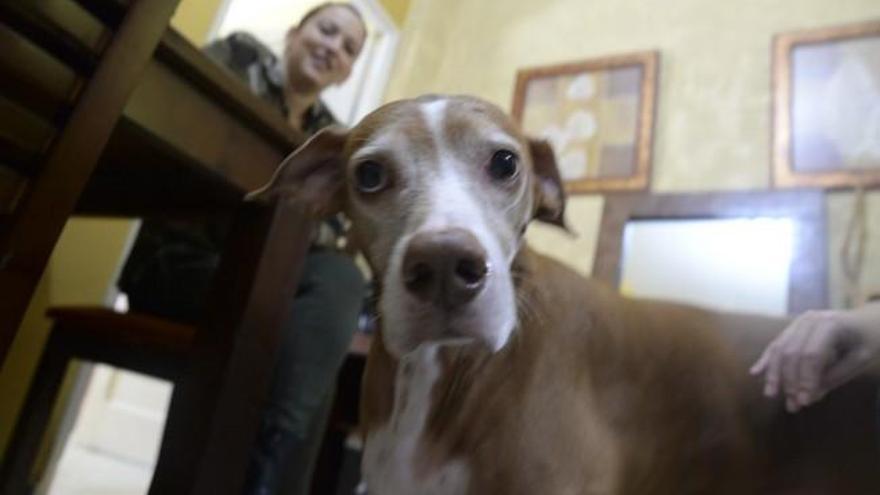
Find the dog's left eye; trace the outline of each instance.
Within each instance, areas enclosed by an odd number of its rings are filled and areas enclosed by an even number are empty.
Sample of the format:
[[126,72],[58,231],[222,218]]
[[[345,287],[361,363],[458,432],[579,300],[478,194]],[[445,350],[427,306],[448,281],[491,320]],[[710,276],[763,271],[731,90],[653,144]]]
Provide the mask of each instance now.
[[510,151],[506,150],[499,150],[494,153],[488,168],[488,172],[491,178],[500,181],[505,181],[515,177],[518,171],[518,159],[517,155]]
[[379,191],[386,186],[388,179],[385,166],[378,162],[370,160],[358,164],[355,170],[355,174],[356,186],[359,191],[366,193],[374,193]]

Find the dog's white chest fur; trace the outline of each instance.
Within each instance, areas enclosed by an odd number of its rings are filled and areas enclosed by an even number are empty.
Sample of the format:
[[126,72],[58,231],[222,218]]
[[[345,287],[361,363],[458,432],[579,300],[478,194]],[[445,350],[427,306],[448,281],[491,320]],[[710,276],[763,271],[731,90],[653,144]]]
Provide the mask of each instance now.
[[432,469],[428,475],[418,473],[415,465],[429,412],[431,391],[440,374],[440,368],[436,361],[437,344],[424,344],[401,360],[396,377],[394,407],[390,421],[380,429],[370,432],[367,437],[362,466],[369,495],[453,495],[466,493],[469,478],[468,467],[462,462],[450,462],[438,469]]

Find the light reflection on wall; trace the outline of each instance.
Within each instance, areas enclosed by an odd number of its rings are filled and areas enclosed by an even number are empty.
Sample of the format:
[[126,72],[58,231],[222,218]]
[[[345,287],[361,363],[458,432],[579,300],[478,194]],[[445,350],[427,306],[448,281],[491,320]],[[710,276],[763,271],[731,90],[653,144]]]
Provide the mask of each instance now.
[[688,303],[720,309],[774,315],[786,315],[788,303],[789,274],[793,251],[795,224],[790,218],[753,218],[746,219],[636,220],[627,224],[624,234],[622,268],[620,282],[621,291],[627,295]]

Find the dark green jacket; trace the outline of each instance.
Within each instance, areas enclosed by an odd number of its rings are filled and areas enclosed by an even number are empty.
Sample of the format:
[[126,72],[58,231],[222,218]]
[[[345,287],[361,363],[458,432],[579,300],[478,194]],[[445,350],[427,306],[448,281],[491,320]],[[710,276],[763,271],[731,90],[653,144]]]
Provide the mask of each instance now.
[[[204,49],[205,53],[248,85],[252,93],[267,101],[287,115],[287,110],[283,95],[284,76],[282,64],[278,62],[278,57],[251,35],[246,33],[234,33],[223,39],[213,42]],[[306,133],[310,135],[327,126],[336,123],[335,118],[324,105],[319,102],[305,114],[302,127]]]

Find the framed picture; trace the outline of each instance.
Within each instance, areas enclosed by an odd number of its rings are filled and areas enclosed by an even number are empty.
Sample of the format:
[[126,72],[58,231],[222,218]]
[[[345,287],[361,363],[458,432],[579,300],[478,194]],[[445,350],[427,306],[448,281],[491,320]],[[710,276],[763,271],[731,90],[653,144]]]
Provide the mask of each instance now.
[[835,188],[880,185],[880,20],[860,24],[783,34],[774,38],[773,59],[773,170],[774,184],[779,187],[812,187]]
[[582,61],[557,65],[524,69],[518,72],[512,114],[528,135],[548,140],[555,151],[560,171],[570,193],[645,190],[649,185],[659,54],[652,51]]

